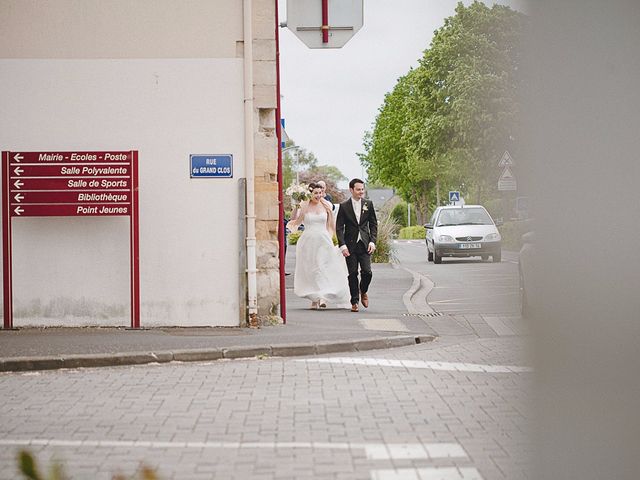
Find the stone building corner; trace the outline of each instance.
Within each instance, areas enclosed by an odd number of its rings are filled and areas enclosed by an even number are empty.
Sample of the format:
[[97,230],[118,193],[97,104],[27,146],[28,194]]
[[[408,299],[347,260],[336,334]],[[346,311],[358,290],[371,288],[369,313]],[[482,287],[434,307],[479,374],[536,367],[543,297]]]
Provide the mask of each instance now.
[[260,318],[278,315],[280,299],[278,226],[279,220],[278,187],[278,142],[276,132],[277,83],[276,66],[275,17],[275,5],[273,0],[253,0],[253,54],[255,125],[254,139],[255,153],[255,190],[256,236],[258,313]]

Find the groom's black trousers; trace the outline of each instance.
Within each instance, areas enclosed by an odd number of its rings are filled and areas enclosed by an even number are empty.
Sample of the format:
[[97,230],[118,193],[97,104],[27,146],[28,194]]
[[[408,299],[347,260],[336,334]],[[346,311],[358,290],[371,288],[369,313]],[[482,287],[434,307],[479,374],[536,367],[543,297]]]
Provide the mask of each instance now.
[[[367,293],[372,278],[371,261],[371,255],[367,253],[367,248],[362,241],[357,242],[354,252],[350,250],[350,256],[346,257],[346,261],[348,270],[348,280],[352,305],[359,303],[360,292]],[[358,280],[358,265],[360,268],[360,283]]]

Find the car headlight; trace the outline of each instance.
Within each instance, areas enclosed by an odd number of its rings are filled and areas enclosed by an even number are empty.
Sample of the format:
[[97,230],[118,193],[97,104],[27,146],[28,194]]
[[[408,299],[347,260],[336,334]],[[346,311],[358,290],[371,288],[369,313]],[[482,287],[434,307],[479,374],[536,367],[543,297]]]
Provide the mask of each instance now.
[[500,233],[490,233],[492,234],[488,234],[485,238],[486,241],[499,241],[501,238],[499,234]]
[[455,242],[454,238],[448,235],[442,235],[438,236],[438,242],[441,243],[451,243]]

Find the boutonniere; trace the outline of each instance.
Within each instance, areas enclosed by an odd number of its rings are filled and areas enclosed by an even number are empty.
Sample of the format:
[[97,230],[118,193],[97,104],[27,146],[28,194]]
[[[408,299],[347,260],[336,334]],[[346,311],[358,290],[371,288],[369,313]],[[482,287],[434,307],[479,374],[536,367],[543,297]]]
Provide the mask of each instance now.
[[368,205],[366,204],[364,204],[362,208],[363,213],[364,212],[368,211]]

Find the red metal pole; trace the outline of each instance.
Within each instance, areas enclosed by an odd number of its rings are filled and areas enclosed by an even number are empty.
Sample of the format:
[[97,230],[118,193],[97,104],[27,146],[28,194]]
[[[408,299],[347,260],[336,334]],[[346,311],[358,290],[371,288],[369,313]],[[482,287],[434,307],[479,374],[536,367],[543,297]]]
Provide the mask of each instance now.
[[277,176],[278,180],[279,224],[278,229],[279,251],[280,296],[280,314],[286,325],[286,302],[285,279],[285,259],[286,245],[284,221],[283,190],[283,180],[282,143],[281,110],[280,94],[279,33],[278,0],[274,0],[275,6],[275,34],[276,56],[276,93],[277,97],[276,116],[276,130],[278,146],[278,161]]
[[322,43],[328,43],[329,39],[329,31],[328,8],[328,0],[322,0]]
[[13,308],[12,303],[12,255],[11,242],[12,238],[11,229],[11,222],[9,194],[10,190],[9,183],[10,179],[9,168],[11,152],[3,152],[2,159],[2,218],[3,240],[3,294],[4,316],[4,328],[9,329],[13,328],[12,319]]
[[130,151],[131,159],[131,170],[132,174],[131,185],[132,192],[131,201],[130,224],[131,232],[130,240],[131,256],[131,328],[136,329],[140,329],[140,313],[139,264],[139,235],[138,180],[138,151]]

